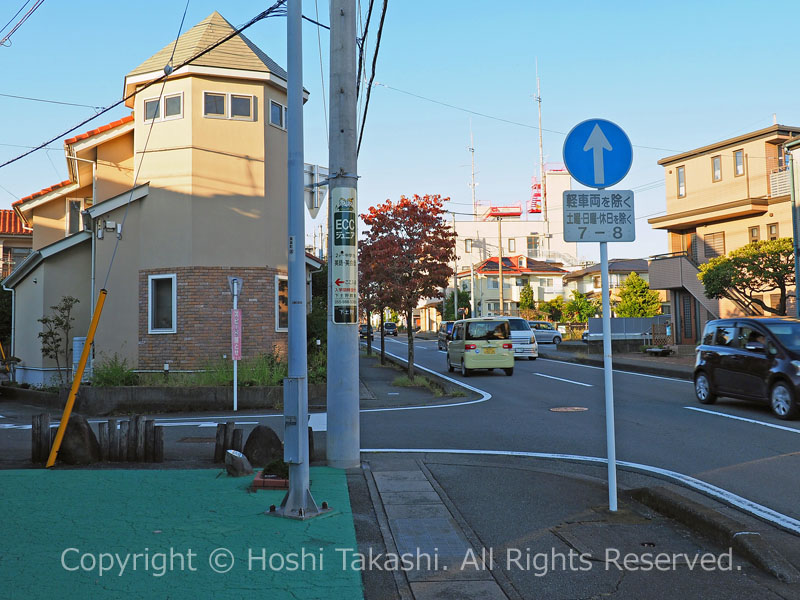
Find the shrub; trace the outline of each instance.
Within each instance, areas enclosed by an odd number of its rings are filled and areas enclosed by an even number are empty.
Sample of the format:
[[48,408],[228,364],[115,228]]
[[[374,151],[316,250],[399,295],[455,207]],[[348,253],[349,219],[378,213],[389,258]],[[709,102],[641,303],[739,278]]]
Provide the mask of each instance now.
[[128,386],[134,386],[139,384],[139,376],[128,367],[126,359],[121,358],[115,353],[112,358],[108,358],[100,362],[94,366],[91,379],[92,385],[99,387]]

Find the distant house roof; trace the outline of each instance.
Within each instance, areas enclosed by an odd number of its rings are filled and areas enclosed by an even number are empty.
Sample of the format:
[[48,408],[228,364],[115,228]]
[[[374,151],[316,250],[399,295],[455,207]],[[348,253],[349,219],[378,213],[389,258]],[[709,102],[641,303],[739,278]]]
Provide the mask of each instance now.
[[[503,257],[503,270],[504,276],[515,274],[521,275],[526,274],[538,274],[542,273],[560,275],[568,272],[559,266],[552,263],[530,259],[521,255],[516,256]],[[483,275],[492,274],[497,274],[499,269],[498,257],[492,257],[483,261],[475,270],[475,272]],[[463,270],[460,275],[469,274],[470,270]],[[521,259],[526,263],[524,267],[520,266]]]
[[[177,44],[172,42],[130,72],[127,77],[164,70],[172,55],[172,66],[177,67],[236,30],[231,24],[215,11],[201,22],[179,37]],[[240,33],[193,61],[191,65],[253,71],[270,72],[287,81],[288,73],[246,37]]]
[[26,257],[22,262],[18,264],[13,272],[5,279],[1,283],[4,289],[9,290],[13,288],[26,278],[29,273],[46,259],[54,255],[67,250],[82,243],[90,241],[93,234],[89,231],[80,231],[33,252]]
[[73,182],[69,180],[65,180],[61,182],[50,186],[14,202],[11,206],[17,206],[23,204],[28,201],[44,195],[65,186],[69,185]]
[[[644,259],[611,259],[609,262],[609,273],[624,273],[628,274],[632,272],[643,273],[649,272],[648,260]],[[578,279],[588,275],[596,275],[600,274],[600,264],[597,263],[580,270],[572,272],[564,276],[564,282],[568,281]]]
[[14,210],[4,209],[0,211],[0,235],[32,235],[32,231],[25,227],[24,223]]
[[65,145],[70,145],[82,140],[115,128],[119,126],[133,121],[133,115],[128,115],[128,116],[103,126],[91,130],[68,139],[64,141]]

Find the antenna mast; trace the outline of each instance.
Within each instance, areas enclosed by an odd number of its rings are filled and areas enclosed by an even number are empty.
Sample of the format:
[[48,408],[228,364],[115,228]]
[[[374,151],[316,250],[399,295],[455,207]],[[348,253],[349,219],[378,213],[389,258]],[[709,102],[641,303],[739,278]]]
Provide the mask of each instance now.
[[539,173],[541,190],[543,207],[543,217],[545,226],[546,242],[546,248],[550,250],[550,227],[548,218],[547,203],[547,197],[545,181],[543,147],[542,120],[541,112],[542,106],[542,99],[540,91],[540,82],[538,74],[538,57],[536,60],[536,78],[537,92],[534,98],[538,106],[539,151]]

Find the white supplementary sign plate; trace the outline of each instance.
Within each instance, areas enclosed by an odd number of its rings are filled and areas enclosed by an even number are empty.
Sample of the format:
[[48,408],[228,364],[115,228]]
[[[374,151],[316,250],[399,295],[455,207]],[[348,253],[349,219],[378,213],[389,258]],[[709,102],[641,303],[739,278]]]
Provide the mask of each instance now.
[[634,194],[631,190],[600,189],[602,190],[576,190],[563,192],[564,238],[565,242],[631,242],[635,239]]

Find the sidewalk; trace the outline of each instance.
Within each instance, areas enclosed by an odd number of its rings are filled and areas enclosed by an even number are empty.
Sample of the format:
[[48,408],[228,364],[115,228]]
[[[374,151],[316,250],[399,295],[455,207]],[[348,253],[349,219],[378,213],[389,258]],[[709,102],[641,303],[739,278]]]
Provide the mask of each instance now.
[[[612,363],[614,369],[637,372],[669,377],[692,380],[693,375],[695,356],[670,356],[666,357],[646,356],[641,353],[620,353],[612,355]],[[599,354],[589,354],[585,352],[575,352],[562,350],[551,344],[541,344],[539,348],[539,356],[543,358],[603,367],[603,356]]]

